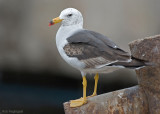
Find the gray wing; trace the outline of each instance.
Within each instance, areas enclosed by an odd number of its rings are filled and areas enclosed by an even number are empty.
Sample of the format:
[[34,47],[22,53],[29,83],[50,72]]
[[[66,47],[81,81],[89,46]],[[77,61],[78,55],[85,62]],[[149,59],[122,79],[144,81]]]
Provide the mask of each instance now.
[[68,44],[64,46],[64,50],[66,54],[70,57],[76,57],[81,61],[85,63],[87,68],[92,68],[103,65],[108,65],[118,61],[127,61],[130,59],[130,55],[126,52],[121,49],[113,42],[109,39],[103,35],[92,31],[85,30],[81,30],[74,33],[74,34],[67,38]]

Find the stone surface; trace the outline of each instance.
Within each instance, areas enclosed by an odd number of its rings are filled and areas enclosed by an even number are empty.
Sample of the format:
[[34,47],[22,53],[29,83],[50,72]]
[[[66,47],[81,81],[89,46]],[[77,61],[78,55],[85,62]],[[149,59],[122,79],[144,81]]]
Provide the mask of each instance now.
[[145,92],[148,101],[150,114],[160,114],[160,35],[155,35],[157,36],[154,36],[139,40],[131,42],[129,45],[130,47],[131,53],[134,57],[145,60],[156,63],[155,64],[155,66],[151,67],[147,67],[137,70],[136,71],[139,85],[142,87]]
[[145,112],[145,114],[149,113],[148,112],[148,107],[147,100],[144,94],[142,89],[138,86],[134,86],[136,87],[133,87],[125,89],[112,92],[96,96],[88,99],[88,103],[80,107],[72,108],[69,107],[70,103],[68,102],[64,103],[64,107],[65,111],[66,114],[133,114],[131,113],[141,114]]

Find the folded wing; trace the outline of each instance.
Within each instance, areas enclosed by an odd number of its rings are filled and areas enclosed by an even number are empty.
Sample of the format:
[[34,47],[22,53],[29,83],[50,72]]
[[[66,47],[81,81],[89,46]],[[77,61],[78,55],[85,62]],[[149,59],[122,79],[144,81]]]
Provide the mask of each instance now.
[[105,36],[101,34],[92,31],[84,30],[80,30],[76,32],[69,37],[67,38],[68,44],[66,44],[63,48],[68,57],[75,57],[86,64],[86,68],[94,68],[98,66],[102,66],[112,64],[116,62],[126,62],[130,60],[130,55],[126,52],[121,49],[113,42]]

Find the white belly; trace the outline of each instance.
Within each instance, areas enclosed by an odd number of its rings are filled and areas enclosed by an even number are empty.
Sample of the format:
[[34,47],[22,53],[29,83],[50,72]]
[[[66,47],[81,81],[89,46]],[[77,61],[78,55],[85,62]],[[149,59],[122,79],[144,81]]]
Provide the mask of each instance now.
[[121,68],[122,67],[110,66],[105,66],[101,68],[99,68],[85,69],[81,70],[86,73],[92,73],[90,74],[95,73],[93,74],[98,73],[110,73],[117,70]]

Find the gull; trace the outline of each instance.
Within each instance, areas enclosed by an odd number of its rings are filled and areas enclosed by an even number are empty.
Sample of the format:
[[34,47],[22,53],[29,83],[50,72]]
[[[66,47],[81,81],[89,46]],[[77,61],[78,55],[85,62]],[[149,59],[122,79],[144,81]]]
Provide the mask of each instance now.
[[115,43],[105,36],[99,33],[85,29],[83,27],[83,17],[81,13],[77,9],[73,8],[66,8],[68,9],[64,9],[60,14],[59,17],[55,18],[50,21],[49,26],[56,24],[61,22],[61,25],[56,35],[56,45],[59,52],[61,56],[68,64],[77,69],[80,71],[83,79],[83,97],[79,99],[70,101],[70,107],[76,107],[81,106],[87,103],[86,91],[87,85],[86,74],[95,74],[94,78],[95,80],[94,92],[93,93],[90,97],[96,96],[97,94],[97,86],[99,77],[99,73],[109,73],[117,70],[121,68],[130,68],[132,69],[141,68],[150,64],[146,62],[146,61],[134,58],[127,52],[123,50],[117,45]]

